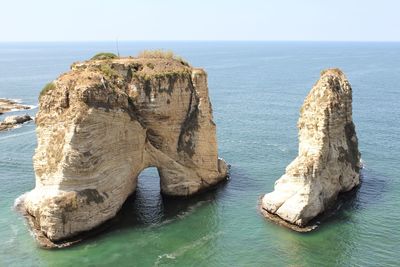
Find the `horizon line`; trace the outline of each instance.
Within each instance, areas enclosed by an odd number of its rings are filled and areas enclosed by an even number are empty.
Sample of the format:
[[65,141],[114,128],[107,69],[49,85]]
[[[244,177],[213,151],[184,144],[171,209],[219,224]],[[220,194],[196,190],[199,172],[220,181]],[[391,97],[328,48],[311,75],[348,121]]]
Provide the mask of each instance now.
[[0,43],[83,43],[106,42],[117,42],[115,41],[122,42],[304,42],[327,43],[400,43],[400,40],[270,40],[264,39],[242,40],[229,39],[223,40],[189,40],[179,39],[175,40],[171,39],[172,40],[158,40],[154,39],[144,40],[128,40],[130,39],[124,40],[115,39],[113,40],[20,40],[0,41]]

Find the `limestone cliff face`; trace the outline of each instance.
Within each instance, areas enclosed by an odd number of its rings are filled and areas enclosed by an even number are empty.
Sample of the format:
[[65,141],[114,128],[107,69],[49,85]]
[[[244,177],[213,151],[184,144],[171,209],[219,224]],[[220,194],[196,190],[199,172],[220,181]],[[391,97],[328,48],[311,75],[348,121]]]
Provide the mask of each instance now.
[[339,193],[348,191],[359,184],[360,156],[355,128],[352,119],[352,89],[345,75],[339,69],[330,69],[322,72],[319,80],[306,98],[300,112],[300,118],[298,122],[299,134],[299,153],[296,159],[286,167],[286,172],[275,184],[275,188],[273,192],[265,195],[262,200],[262,208],[270,213],[278,216],[285,221],[298,226],[304,226],[313,218],[328,208],[336,199]]
[[60,76],[40,98],[39,112],[36,117],[38,145],[34,158],[34,166],[36,177],[36,187],[22,198],[20,205],[30,215],[31,221],[39,234],[52,241],[62,240],[92,228],[113,217],[130,194],[135,191],[138,176],[143,169],[152,166],[158,168],[161,191],[165,194],[176,196],[187,196],[209,187],[226,178],[227,174],[227,166],[223,160],[218,159],[216,133],[216,126],[213,120],[207,85],[207,76],[204,70],[190,67],[182,61],[171,58],[119,58],[104,60],[93,60],[72,65],[71,71]]

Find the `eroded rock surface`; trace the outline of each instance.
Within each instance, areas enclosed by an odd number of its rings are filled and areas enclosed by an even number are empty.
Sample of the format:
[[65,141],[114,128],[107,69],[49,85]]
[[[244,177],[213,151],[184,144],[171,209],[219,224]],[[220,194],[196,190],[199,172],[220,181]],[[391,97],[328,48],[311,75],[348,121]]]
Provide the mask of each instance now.
[[322,72],[320,78],[306,98],[300,112],[300,118],[298,122],[299,134],[299,153],[296,159],[286,167],[286,172],[280,179],[276,181],[274,191],[265,195],[262,200],[262,209],[284,220],[283,225],[294,224],[293,230],[302,231],[301,227],[305,227],[310,220],[330,207],[336,199],[339,193],[349,191],[360,183],[360,156],[355,128],[352,119],[352,89],[345,75],[339,69],[330,69]]
[[138,176],[142,170],[148,167],[157,167],[159,174],[162,193],[175,196],[188,196],[214,185],[227,177],[227,164],[218,158],[216,134],[216,126],[213,120],[207,85],[207,76],[204,70],[191,67],[186,63],[174,58],[148,58],[123,58],[100,60],[94,60],[73,64],[70,72],[63,74],[51,84],[46,86],[46,90],[41,94],[39,110],[36,118],[38,145],[34,157],[34,168],[36,176],[36,188],[20,198],[17,204],[27,214],[41,244],[50,246],[84,231],[90,230],[114,216],[129,195],[135,191]]

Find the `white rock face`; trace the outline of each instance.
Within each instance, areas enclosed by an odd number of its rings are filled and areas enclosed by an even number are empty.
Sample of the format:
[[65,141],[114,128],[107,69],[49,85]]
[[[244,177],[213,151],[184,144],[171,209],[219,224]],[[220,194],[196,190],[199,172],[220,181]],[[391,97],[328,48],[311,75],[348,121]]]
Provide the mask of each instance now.
[[178,60],[163,58],[122,58],[110,60],[95,60],[73,65],[71,71],[60,76],[40,99],[39,112],[36,119],[38,144],[34,158],[34,166],[36,177],[36,188],[25,194],[19,204],[20,208],[26,212],[41,244],[47,246],[53,246],[52,242],[62,241],[79,233],[92,229],[115,215],[129,195],[135,191],[138,176],[142,170],[148,167],[156,167],[159,173],[161,191],[165,194],[177,196],[188,196],[210,187],[227,177],[227,164],[218,158],[216,134],[216,127],[213,121],[211,105],[208,94],[207,75],[203,70],[192,68]]
[[349,191],[359,184],[360,156],[355,128],[352,119],[352,89],[345,75],[339,69],[329,69],[321,73],[321,77],[306,98],[300,112],[300,118],[298,122],[299,134],[299,153],[296,159],[286,167],[286,172],[280,179],[276,181],[274,191],[265,195],[262,200],[262,208],[271,214],[277,215],[286,222],[302,227],[307,225],[309,221],[333,204],[339,193]]

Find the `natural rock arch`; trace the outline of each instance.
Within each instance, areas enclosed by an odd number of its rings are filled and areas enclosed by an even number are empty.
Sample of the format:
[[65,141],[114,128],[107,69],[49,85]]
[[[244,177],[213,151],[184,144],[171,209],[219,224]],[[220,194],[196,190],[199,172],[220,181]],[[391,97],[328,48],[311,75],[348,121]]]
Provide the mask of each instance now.
[[193,68],[181,60],[172,57],[146,57],[144,58],[125,58],[94,60],[74,64],[71,71],[60,76],[40,98],[39,112],[36,119],[37,127],[38,145],[34,158],[34,166],[36,177],[36,187],[22,198],[20,205],[27,214],[39,240],[51,246],[53,241],[60,241],[93,228],[114,216],[126,199],[136,188],[138,174],[147,167],[156,167],[159,171],[161,192],[168,195],[181,196],[192,195],[217,183],[227,177],[227,166],[223,160],[218,159],[216,135],[216,127],[212,117],[212,109],[208,94],[206,73],[201,69]]

